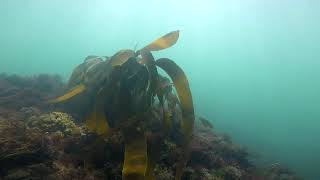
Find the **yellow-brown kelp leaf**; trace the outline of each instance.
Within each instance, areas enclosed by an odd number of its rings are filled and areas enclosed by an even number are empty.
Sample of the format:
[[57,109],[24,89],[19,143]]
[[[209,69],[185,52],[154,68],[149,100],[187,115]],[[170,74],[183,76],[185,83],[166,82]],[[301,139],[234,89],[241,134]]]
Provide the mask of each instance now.
[[86,126],[93,132],[97,133],[99,135],[107,135],[109,132],[109,126],[106,118],[104,112],[97,107],[95,106],[93,110],[89,115],[89,116],[86,122]]
[[144,47],[142,50],[149,51],[157,51],[168,48],[175,44],[177,41],[179,37],[179,30],[175,31],[174,31],[167,34],[154,41],[150,44]]
[[162,110],[163,120],[163,128],[165,133],[171,132],[170,131],[172,127],[172,121],[171,117],[172,117],[170,113],[169,112],[165,110],[165,97],[166,93],[164,88],[163,87],[163,82],[160,82],[164,80],[160,79],[159,80],[157,86],[156,93],[159,100],[160,105]]
[[160,67],[169,75],[173,82],[177,91],[181,106],[183,119],[182,125],[182,129],[187,138],[191,138],[194,124],[194,112],[192,96],[187,78],[184,72],[183,71],[176,63],[169,59],[165,58],[161,58],[156,61],[156,64]]
[[172,124],[172,122],[168,115],[170,115],[164,111],[164,103],[163,94],[160,87],[159,80],[158,72],[156,67],[156,63],[150,51],[146,51],[142,50],[143,51],[140,51],[142,58],[142,59],[141,63],[146,65],[150,75],[150,81],[149,92],[153,94],[157,93],[160,103],[162,107],[164,118],[164,128],[166,132],[169,132]]
[[121,65],[127,61],[130,57],[134,57],[135,56],[135,52],[133,50],[125,49],[119,51],[111,57],[110,62],[112,66],[116,66]]
[[142,59],[141,63],[146,65],[148,71],[150,76],[150,80],[149,91],[151,94],[152,96],[155,92],[158,84],[158,72],[156,67],[156,63],[152,54],[148,51],[141,51],[141,55]]
[[154,162],[153,158],[148,155],[147,170],[146,168],[145,180],[153,180],[155,179],[154,175],[155,161]]
[[95,66],[101,62],[103,61],[103,59],[97,56],[88,56],[83,63],[79,64],[78,66],[74,68],[68,82],[68,87],[73,87],[79,84],[84,83],[85,85],[85,79],[88,78],[87,75],[88,70]]
[[184,136],[184,139],[183,148],[185,152],[185,157],[181,159],[180,166],[178,163],[178,166],[176,170],[176,178],[177,180],[181,179],[182,173],[182,169],[185,165],[187,161],[186,157],[188,153],[189,145],[190,140],[191,140],[195,117],[194,116],[194,112],[192,96],[189,86],[189,84],[186,76],[182,69],[174,62],[171,60],[166,58],[162,58],[158,60],[157,59],[156,64],[164,70],[170,77],[174,83],[180,101],[182,113],[182,117],[183,119],[181,123],[181,129]]
[[49,101],[51,103],[57,103],[62,102],[68,100],[73,97],[85,91],[86,90],[86,86],[83,84],[81,84],[71,89],[70,91],[63,95],[59,97]]
[[140,132],[130,129],[126,129],[123,133],[125,141],[125,156],[122,173],[123,180],[144,180],[146,175],[148,162],[147,153],[147,145],[146,138],[144,134],[144,132]]
[[105,102],[104,102],[106,94],[106,91],[102,89],[98,92],[92,112],[91,111],[86,122],[86,126],[92,131],[98,134],[99,135],[108,135],[110,132],[110,128],[104,112],[104,108]]
[[76,86],[84,82],[86,69],[85,64],[86,63],[83,63],[79,65],[75,68],[74,69],[68,81],[67,87],[71,88],[72,87]]

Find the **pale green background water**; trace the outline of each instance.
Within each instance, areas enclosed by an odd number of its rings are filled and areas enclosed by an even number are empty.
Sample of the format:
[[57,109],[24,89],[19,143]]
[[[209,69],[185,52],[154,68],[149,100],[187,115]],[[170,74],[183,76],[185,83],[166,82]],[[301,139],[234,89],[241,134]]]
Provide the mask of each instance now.
[[197,112],[212,120],[218,131],[229,133],[237,142],[247,146],[249,150],[257,154],[265,164],[279,162],[288,165],[307,179],[320,179],[319,166],[320,168],[320,80],[320,1],[314,0],[188,0],[181,1],[167,0],[158,1],[148,0],[119,0],[115,1],[89,0],[0,0],[0,72],[25,74],[44,73],[58,73],[67,78],[74,66],[82,62],[87,55],[111,55],[121,48],[133,48],[137,42],[140,48],[156,38],[172,30],[181,29],[181,34],[178,44],[170,49],[155,53],[156,57],[170,57],[184,68],[189,77]]

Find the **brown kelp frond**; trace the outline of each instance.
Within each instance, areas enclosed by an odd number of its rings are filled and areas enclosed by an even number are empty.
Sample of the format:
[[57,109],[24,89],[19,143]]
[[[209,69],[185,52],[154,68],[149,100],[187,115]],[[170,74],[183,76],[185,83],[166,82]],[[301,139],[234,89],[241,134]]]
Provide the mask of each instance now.
[[107,78],[112,69],[108,62],[103,60],[108,58],[95,56],[90,56],[86,58],[84,62],[79,65],[75,68],[74,69],[70,78],[68,82],[68,85],[69,91],[65,94],[61,96],[49,101],[51,103],[59,103],[67,101],[76,96],[83,93],[83,92],[92,90],[93,88],[94,90],[99,89],[99,88]]
[[52,100],[49,100],[50,103],[59,103],[65,101],[66,101],[79,94],[80,94],[86,90],[86,86],[84,84],[80,84],[78,85],[65,94]]
[[107,136],[110,132],[110,128],[108,122],[108,121],[105,115],[104,110],[105,105],[104,104],[105,96],[106,95],[101,92],[105,92],[103,91],[99,91],[95,101],[94,107],[93,107],[91,112],[89,112],[89,115],[86,122],[86,126],[93,132],[95,132],[99,135],[103,135]]
[[140,179],[144,179],[145,175],[146,175],[148,162],[147,149],[147,145],[146,138],[143,132],[135,130],[128,129],[123,132],[124,136],[125,144],[125,156],[122,174],[124,180]]
[[151,103],[152,99],[153,96],[157,93],[156,90],[158,86],[159,77],[158,72],[157,70],[155,61],[153,55],[148,51],[142,51],[141,54],[142,59],[141,63],[145,65],[147,68],[149,75],[149,80],[148,95],[149,101],[147,102]]
[[161,67],[170,77],[174,83],[175,87],[177,91],[182,110],[183,120],[181,125],[185,135],[187,139],[191,139],[192,131],[194,123],[194,118],[195,120],[194,113],[193,102],[191,93],[188,81],[186,76],[182,69],[174,62],[172,60],[165,58],[161,58],[156,61],[157,66]]
[[123,50],[121,50],[115,54],[111,57],[110,62],[112,66],[117,66],[121,65],[127,61],[130,57],[134,57],[135,56],[135,52],[133,50],[125,49]]
[[150,44],[141,49],[141,51],[157,51],[168,48],[174,45],[177,41],[179,37],[179,30],[177,30],[169,33],[161,37],[154,41]]
[[163,59],[158,59],[156,62],[157,66],[161,67],[170,77],[174,83],[180,101],[182,113],[181,129],[184,136],[184,141],[182,145],[184,153],[176,167],[176,180],[180,180],[183,172],[183,168],[186,164],[188,159],[189,149],[189,142],[191,141],[194,123],[194,118],[195,120],[194,113],[193,102],[192,97],[187,78],[182,69],[171,60],[166,58],[161,58]]

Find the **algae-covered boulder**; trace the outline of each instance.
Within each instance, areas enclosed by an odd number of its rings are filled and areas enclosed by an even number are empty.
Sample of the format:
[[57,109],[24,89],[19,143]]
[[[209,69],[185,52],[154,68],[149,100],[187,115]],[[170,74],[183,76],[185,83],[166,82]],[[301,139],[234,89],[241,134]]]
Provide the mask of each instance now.
[[76,134],[80,132],[80,128],[76,126],[72,117],[66,113],[58,112],[51,112],[51,113],[39,115],[40,116],[31,116],[27,121],[28,126],[32,128],[37,128],[43,131],[48,132],[56,132],[60,131],[64,134]]

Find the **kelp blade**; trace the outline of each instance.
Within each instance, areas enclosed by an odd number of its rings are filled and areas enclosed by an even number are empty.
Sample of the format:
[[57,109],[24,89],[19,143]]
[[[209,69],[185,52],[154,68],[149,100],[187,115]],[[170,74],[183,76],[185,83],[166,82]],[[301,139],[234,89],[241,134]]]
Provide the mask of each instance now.
[[73,88],[67,93],[62,96],[59,97],[55,99],[48,101],[52,103],[57,103],[62,102],[68,100],[73,97],[85,91],[86,90],[86,86],[83,84],[81,84]]
[[141,51],[142,60],[141,63],[145,65],[146,65],[148,72],[149,72],[150,80],[149,90],[150,96],[154,95],[155,92],[158,84],[158,72],[156,67],[156,63],[153,56],[150,51]]
[[153,158],[148,155],[147,169],[146,170],[145,176],[145,180],[154,180],[155,178],[154,173],[155,163],[153,159]]
[[110,131],[110,128],[107,120],[105,114],[104,109],[105,104],[104,99],[105,101],[106,91],[103,89],[98,92],[96,97],[94,106],[91,113],[90,113],[88,118],[86,122],[86,126],[92,131],[98,134],[99,135],[108,135]]
[[86,122],[86,126],[93,132],[97,133],[99,135],[107,135],[109,132],[109,126],[106,118],[103,111],[99,110],[95,107],[91,113],[90,114]]
[[122,175],[124,180],[141,180],[145,179],[145,177],[147,170],[148,159],[147,156],[147,146],[146,137],[145,137],[143,132],[139,132],[132,130],[126,130],[126,132],[123,132],[125,141],[125,157],[123,166]]
[[190,90],[188,81],[186,76],[182,69],[174,62],[172,60],[165,58],[163,58],[156,61],[156,64],[164,70],[170,77],[174,83],[180,101],[182,113],[182,120],[181,127],[184,137],[184,141],[182,147],[184,151],[184,156],[180,161],[177,166],[176,171],[176,175],[175,179],[180,180],[182,175],[182,171],[188,159],[187,157],[189,153],[189,142],[191,141],[193,128],[194,124],[194,118],[195,120],[194,113],[193,102],[191,92]]
[[165,58],[162,58],[158,60],[157,59],[156,64],[164,70],[170,77],[173,81],[178,94],[181,106],[183,119],[182,125],[182,129],[187,137],[189,138],[191,137],[194,124],[194,110],[192,96],[187,78],[184,72],[183,71],[176,63],[169,59]]
[[179,37],[179,30],[177,30],[169,33],[161,37],[150,44],[144,47],[142,50],[149,51],[157,51],[168,48],[174,45],[177,41]]
[[121,50],[111,57],[110,62],[112,66],[116,66],[121,65],[127,61],[130,57],[134,57],[135,56],[135,52],[131,50],[127,49],[123,49],[125,50]]

